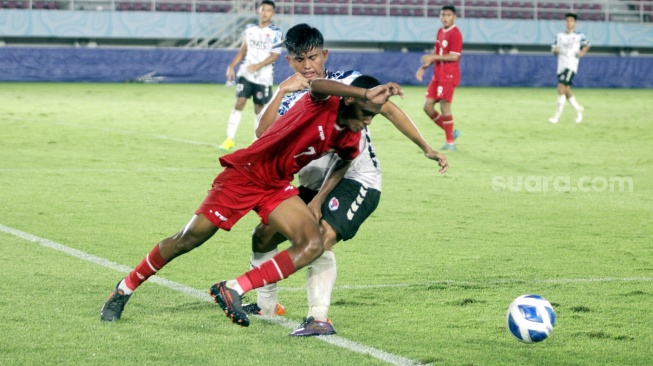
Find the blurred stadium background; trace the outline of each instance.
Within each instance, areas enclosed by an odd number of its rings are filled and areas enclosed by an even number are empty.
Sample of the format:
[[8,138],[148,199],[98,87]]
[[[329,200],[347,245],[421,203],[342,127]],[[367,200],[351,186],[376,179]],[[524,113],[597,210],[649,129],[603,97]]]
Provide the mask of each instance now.
[[[586,34],[592,44],[592,51],[582,62],[575,85],[583,87],[653,88],[653,0],[553,1],[393,0],[278,0],[275,22],[284,30],[298,23],[309,23],[321,29],[331,51],[328,67],[340,69],[355,69],[407,85],[418,84],[413,75],[421,55],[431,50],[436,31],[440,26],[438,15],[442,4],[454,4],[458,10],[458,24],[466,40],[462,62],[463,86],[555,86],[555,61],[549,49],[556,33],[564,30],[564,14],[571,11],[579,15],[577,30]],[[221,83],[225,81],[224,71],[240,44],[240,34],[245,24],[256,21],[256,1],[231,0],[0,0],[0,81],[175,82]],[[279,62],[274,81],[279,82],[290,74],[290,69]]]

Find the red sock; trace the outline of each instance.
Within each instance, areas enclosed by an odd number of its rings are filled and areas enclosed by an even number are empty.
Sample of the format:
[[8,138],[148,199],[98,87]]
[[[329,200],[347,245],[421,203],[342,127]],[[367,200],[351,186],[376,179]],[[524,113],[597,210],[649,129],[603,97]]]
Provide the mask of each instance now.
[[440,127],[444,129],[443,122],[443,116],[436,111],[432,115],[428,116]]
[[444,122],[443,122],[446,138],[447,143],[450,144],[454,144],[454,123],[453,116],[451,115],[446,115],[448,116],[444,116]]
[[151,251],[128,275],[125,280],[125,284],[129,289],[134,290],[169,262],[161,257],[159,250],[159,244],[157,244]]
[[296,269],[287,250],[284,250],[275,255],[272,259],[265,262],[259,267],[253,269],[240,276],[236,279],[243,290],[245,292],[271,284],[275,283],[287,277],[296,272]]

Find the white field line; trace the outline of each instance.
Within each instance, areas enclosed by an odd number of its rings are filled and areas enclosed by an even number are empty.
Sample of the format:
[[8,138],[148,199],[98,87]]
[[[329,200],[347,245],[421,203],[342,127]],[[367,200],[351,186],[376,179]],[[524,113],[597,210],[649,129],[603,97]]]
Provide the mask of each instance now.
[[[124,273],[128,273],[132,268],[66,246],[4,225],[0,224],[0,231],[15,236],[24,240],[36,243],[48,248],[56,250],[87,261],[96,264]],[[390,364],[400,366],[405,366],[424,365],[420,362],[396,355],[388,353],[378,349],[354,342],[336,335],[313,337],[316,339],[355,352],[368,355]],[[180,283],[170,281],[158,276],[152,276],[149,281],[157,284],[205,301],[213,302],[207,291],[193,288]],[[258,317],[259,319],[293,330],[301,324],[281,317]]]

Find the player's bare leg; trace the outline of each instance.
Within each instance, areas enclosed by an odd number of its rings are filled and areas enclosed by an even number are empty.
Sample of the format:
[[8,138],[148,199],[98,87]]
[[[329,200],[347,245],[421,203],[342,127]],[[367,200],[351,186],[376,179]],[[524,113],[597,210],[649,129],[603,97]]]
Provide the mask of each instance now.
[[215,234],[218,230],[204,215],[194,215],[185,227],[173,236],[167,238],[156,244],[147,256],[131,271],[127,277],[123,279],[118,283],[101,310],[101,320],[106,321],[116,321],[120,318],[126,304],[133,292],[137,288],[150,277],[156,273],[171,260],[200,246]]

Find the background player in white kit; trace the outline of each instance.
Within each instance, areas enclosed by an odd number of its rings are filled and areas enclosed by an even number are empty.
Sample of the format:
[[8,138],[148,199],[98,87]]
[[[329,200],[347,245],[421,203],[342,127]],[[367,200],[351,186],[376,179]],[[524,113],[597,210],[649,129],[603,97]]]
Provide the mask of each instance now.
[[[333,177],[325,180],[327,173],[340,160],[331,153],[307,165],[298,173],[300,196],[309,206],[316,216],[320,217],[325,249],[324,253],[307,267],[308,315],[301,326],[289,335],[294,336],[313,336],[334,334],[335,330],[328,317],[332,291],[337,278],[337,270],[333,247],[337,242],[353,238],[361,225],[378,206],[381,194],[381,169],[372,145],[369,129],[361,131],[360,153],[340,181]],[[340,71],[332,72],[324,69],[329,51],[323,48],[324,40],[320,31],[308,24],[298,24],[288,30],[284,43],[288,52],[286,60],[296,73],[281,83],[263,114],[256,133],[260,135],[282,115],[286,113],[306,92],[310,81],[319,78],[331,79],[349,84],[361,74],[356,71]],[[423,138],[408,116],[395,103],[387,102],[381,109],[381,114],[421,149],[426,157],[436,161],[441,167],[440,172],[444,173],[449,168],[445,156],[433,150]],[[259,266],[278,252],[276,247],[287,239],[265,225],[259,224],[251,236],[253,253],[250,262],[253,267]],[[242,306],[246,312],[264,315],[282,315],[286,311],[278,304],[277,287],[273,284],[258,289],[258,302]]]
[[[235,145],[235,136],[242,117],[242,112],[249,98],[253,99],[255,115],[258,115],[271,97],[271,87],[273,83],[274,69],[274,64],[282,50],[282,30],[272,23],[272,18],[275,12],[275,3],[270,0],[263,0],[258,9],[259,20],[258,24],[249,24],[243,32],[244,39],[241,48],[229,65],[226,72],[227,83],[233,83],[237,76],[236,84],[237,100],[229,118],[227,130],[227,139],[218,147],[224,151],[231,151]],[[235,74],[234,68],[242,61],[237,74]],[[254,123],[255,129],[258,122],[255,117]]]
[[575,31],[577,15],[573,13],[567,13],[565,15],[567,31],[558,34],[552,48],[553,53],[558,56],[557,67],[558,84],[557,86],[558,94],[557,109],[553,117],[549,118],[549,122],[554,124],[558,122],[567,100],[574,107],[577,113],[576,123],[582,122],[584,108],[577,102],[571,90],[572,83],[575,76],[578,71],[579,59],[585,55],[589,50],[590,46],[589,42],[584,34]]

